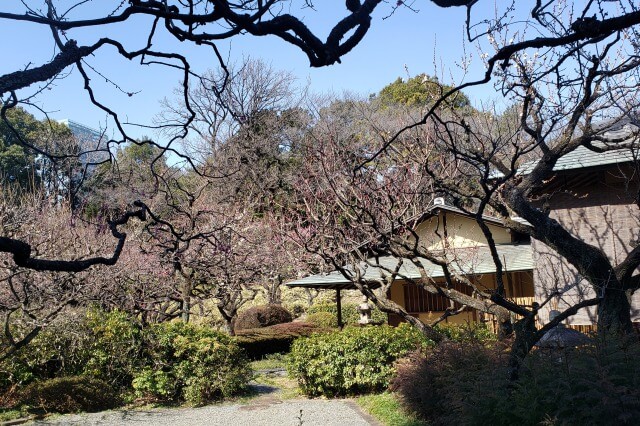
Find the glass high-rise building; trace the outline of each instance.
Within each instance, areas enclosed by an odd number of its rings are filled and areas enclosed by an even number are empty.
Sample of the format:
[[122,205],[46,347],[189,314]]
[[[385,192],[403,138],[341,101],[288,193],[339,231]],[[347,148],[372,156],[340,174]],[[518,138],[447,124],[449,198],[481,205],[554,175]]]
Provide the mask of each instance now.
[[90,174],[95,168],[97,164],[108,160],[109,154],[107,140],[105,133],[69,119],[64,119],[57,121],[67,126],[70,130],[78,145],[78,150],[79,154],[78,158],[83,168],[86,168],[87,174]]

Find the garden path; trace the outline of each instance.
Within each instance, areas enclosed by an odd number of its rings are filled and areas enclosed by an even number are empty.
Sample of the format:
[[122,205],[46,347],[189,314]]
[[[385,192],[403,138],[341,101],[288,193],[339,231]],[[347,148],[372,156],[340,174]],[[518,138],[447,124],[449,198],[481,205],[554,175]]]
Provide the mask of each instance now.
[[74,415],[67,415],[35,421],[32,425],[75,425],[116,426],[125,425],[190,426],[327,426],[376,426],[380,424],[369,415],[362,412],[353,401],[346,399],[336,399],[332,400],[296,398],[292,399],[283,399],[281,389],[272,386],[257,384],[253,385],[259,396],[244,403],[224,403],[195,408],[156,409],[140,410],[117,410],[95,413],[86,413]]

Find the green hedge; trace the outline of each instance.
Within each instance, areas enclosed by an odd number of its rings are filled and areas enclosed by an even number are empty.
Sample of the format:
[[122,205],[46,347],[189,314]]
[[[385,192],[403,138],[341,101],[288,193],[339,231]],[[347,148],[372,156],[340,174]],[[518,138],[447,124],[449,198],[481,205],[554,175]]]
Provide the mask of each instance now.
[[24,386],[35,381],[41,381],[53,378],[82,375],[103,380],[117,388],[130,386],[134,370],[138,367],[142,340],[140,329],[125,313],[119,311],[105,312],[94,308],[80,314],[62,316],[46,328],[26,347],[0,364],[0,390],[13,386]]
[[337,321],[335,313],[327,312],[315,312],[313,313],[307,314],[306,321],[319,327],[333,328],[337,327]]
[[402,324],[398,327],[385,326],[358,328],[348,328],[343,331],[317,335],[296,340],[293,344],[287,362],[287,367],[291,376],[297,379],[299,385],[303,392],[311,396],[323,395],[330,396],[341,396],[380,391],[386,389],[393,374],[395,361],[417,347],[424,347],[432,344],[420,333],[409,325]]
[[139,367],[143,343],[143,334],[138,325],[128,317],[126,313],[117,310],[109,312],[93,309],[87,312],[86,323],[90,331],[90,343],[87,348],[86,361],[80,370],[81,374],[101,379],[116,387],[129,387],[135,372]]
[[466,342],[470,343],[475,342],[486,344],[496,342],[497,339],[495,334],[486,324],[478,323],[456,324],[442,324],[442,323],[435,326],[435,330],[442,334],[446,339],[455,342]]
[[[308,321],[317,323],[321,326],[328,326],[337,327],[337,305],[334,303],[324,303],[313,305],[307,309]],[[344,303],[341,307],[342,318],[343,324],[357,324],[360,318],[357,308],[359,304],[355,303]],[[387,315],[375,307],[373,307],[371,314],[371,320],[376,323],[383,324],[387,324]],[[327,315],[316,315],[326,313],[331,314],[333,319],[332,323],[327,324],[329,320]]]
[[244,391],[253,374],[243,351],[228,335],[214,331],[206,327],[187,324],[180,322],[156,324],[145,332],[145,364],[141,370],[134,375],[133,387],[139,397],[151,397],[163,400],[183,400],[191,404],[201,404],[208,401],[228,397]]
[[[105,382],[116,391],[130,396],[135,392],[138,396],[171,401],[186,401],[193,404],[199,404],[208,400],[228,397],[242,391],[252,376],[245,353],[231,337],[202,326],[188,325],[180,322],[157,324],[143,330],[123,312],[91,310],[81,315],[73,315],[59,320],[40,334],[25,348],[0,364],[0,391],[27,389],[31,392],[38,390],[51,394],[44,385],[63,387],[84,379],[81,390],[100,389],[96,386],[86,385],[93,379]],[[52,378],[69,381],[48,383]],[[18,405],[25,401],[13,400]]]

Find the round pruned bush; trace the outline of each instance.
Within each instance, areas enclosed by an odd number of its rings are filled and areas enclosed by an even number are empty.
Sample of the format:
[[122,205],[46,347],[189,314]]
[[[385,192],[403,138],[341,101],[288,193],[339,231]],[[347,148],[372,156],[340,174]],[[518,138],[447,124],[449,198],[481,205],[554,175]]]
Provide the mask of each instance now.
[[40,382],[31,383],[20,392],[19,398],[22,403],[46,412],[69,413],[84,411],[90,412],[111,409],[121,405],[122,401],[112,387],[107,383],[101,380],[85,376],[73,376],[56,378]]
[[291,322],[293,318],[290,312],[282,306],[276,305],[263,305],[249,308],[239,314],[235,324],[236,330],[241,330],[252,329],[271,326],[273,325]]
[[323,395],[330,396],[341,396],[381,391],[386,389],[393,374],[395,361],[416,348],[429,346],[432,342],[428,341],[420,332],[402,323],[399,327],[384,326],[359,328],[348,328],[341,332],[335,332],[328,334],[320,334],[296,340],[293,344],[287,361],[289,374],[297,379],[298,384],[304,393],[311,396]]
[[228,335],[214,331],[206,327],[176,322],[153,325],[147,330],[144,337],[146,366],[137,372],[133,380],[133,387],[138,397],[150,397],[161,400],[184,401],[194,405],[235,395],[245,390],[253,375],[244,352]]

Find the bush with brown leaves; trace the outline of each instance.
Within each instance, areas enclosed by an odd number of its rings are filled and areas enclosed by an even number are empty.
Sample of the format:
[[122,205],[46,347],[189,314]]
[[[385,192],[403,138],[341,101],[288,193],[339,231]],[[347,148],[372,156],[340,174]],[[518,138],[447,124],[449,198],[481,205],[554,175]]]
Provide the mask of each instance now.
[[236,331],[239,330],[253,329],[262,327],[266,327],[278,324],[291,322],[293,318],[290,312],[281,306],[277,305],[264,305],[250,308],[239,314],[235,326]]

